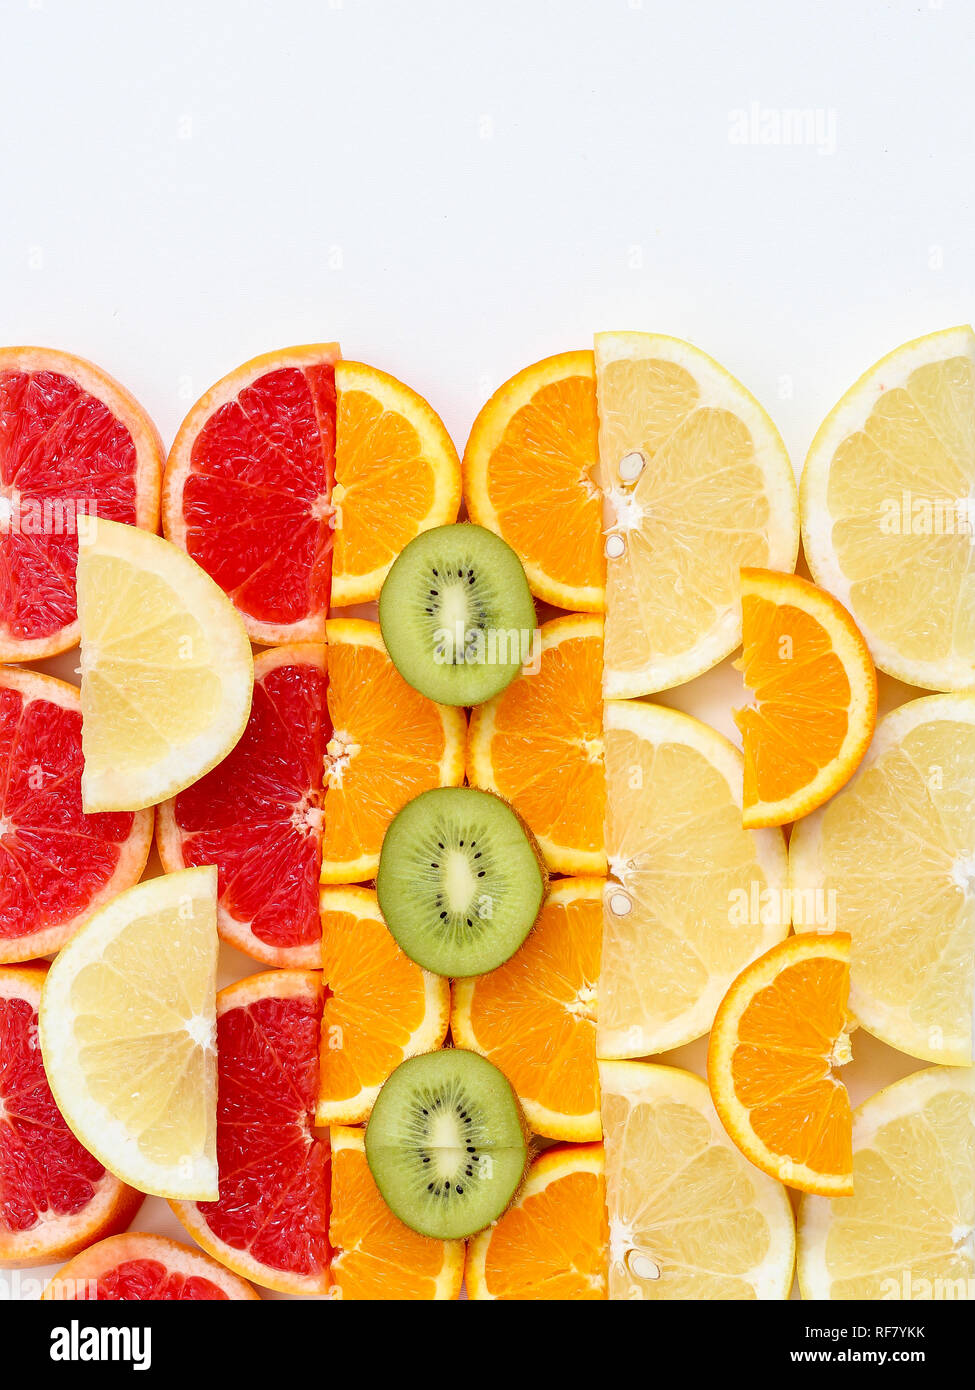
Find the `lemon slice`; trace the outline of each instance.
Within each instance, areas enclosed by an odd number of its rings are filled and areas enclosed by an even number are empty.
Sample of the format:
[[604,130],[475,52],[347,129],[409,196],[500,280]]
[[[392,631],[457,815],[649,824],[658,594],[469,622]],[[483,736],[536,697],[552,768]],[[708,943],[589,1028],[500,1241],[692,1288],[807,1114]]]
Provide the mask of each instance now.
[[218,947],[216,924],[217,870],[208,865],[148,880],[120,894],[91,918],[55,959],[44,983],[39,1018],[40,1041],[47,1076],[59,1108],[78,1139],[117,1177],[146,1193],[176,1199],[213,1200],[217,1199],[215,978]]
[[817,1300],[975,1300],[975,1074],[971,1070],[935,1067],[911,1074],[870,1098],[853,1113],[853,1196],[838,1198],[803,1196],[799,1213],[799,1282],[803,1298]]
[[793,571],[799,543],[798,505],[793,471],[779,432],[757,401],[718,363],[689,344],[673,338],[641,333],[602,333],[594,338],[599,419],[599,480],[603,492],[607,566],[604,692],[608,697],[635,696],[671,687],[697,676],[729,655],[741,642],[739,575],[742,565]]
[[78,602],[81,633],[81,690],[84,766],[81,795],[85,812],[144,809],[176,794],[220,762],[239,739],[249,714],[253,683],[253,658],[243,624],[223,590],[178,547],[144,530],[100,519],[79,537]]
[[814,578],[845,603],[865,636],[878,667],[903,681],[935,690],[960,690],[975,686],[975,336],[967,326],[928,335],[900,347],[872,367],[846,393],[821,426],[811,446],[802,477],[800,498],[805,555]]
[[795,1251],[795,1227],[788,1195],[782,1185],[750,1164],[732,1142],[717,1119],[706,1084],[696,1076],[676,1068],[630,1061],[600,1063],[607,1201],[610,1241],[609,1295],[612,1300],[785,1300],[791,1290]]
[[964,1065],[972,1061],[972,1018],[975,995],[975,694],[926,696],[898,707],[879,723],[870,748],[853,781],[821,809],[795,826],[790,847],[790,875],[797,930],[807,929],[826,917],[831,930],[849,931],[852,939],[850,1007],[861,1024],[889,1045],[927,1061]]
[[596,1054],[604,1058],[638,1057],[678,1047],[708,1032],[722,997],[739,971],[787,935],[790,920],[785,842],[781,829],[746,830],[742,826],[743,758],[736,748],[714,730],[684,713],[642,702],[614,701],[605,703],[603,735],[607,785],[606,846],[611,877],[605,889]]

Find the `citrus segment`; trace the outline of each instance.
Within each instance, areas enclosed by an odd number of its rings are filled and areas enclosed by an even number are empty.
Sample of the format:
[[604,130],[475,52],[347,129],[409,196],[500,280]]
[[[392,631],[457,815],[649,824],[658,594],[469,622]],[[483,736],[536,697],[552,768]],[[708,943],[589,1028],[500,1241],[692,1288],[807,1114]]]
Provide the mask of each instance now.
[[164,533],[191,556],[231,598],[253,640],[267,644],[323,640],[331,576],[333,532],[332,492],[335,461],[335,366],[339,353],[336,344],[317,344],[276,351],[251,360],[222,379],[199,400],[182,423],[167,462],[163,500]]
[[836,595],[852,613],[879,667],[902,681],[932,689],[959,690],[975,686],[975,575],[971,563],[975,474],[975,335],[968,326],[927,335],[899,347],[869,369],[840,400],[821,425],[808,454],[802,476],[800,497],[805,557],[816,581]]
[[0,1266],[36,1265],[66,1258],[103,1236],[127,1226],[142,1202],[142,1194],[120,1182],[75,1138],[58,1109],[48,1083],[37,1042],[38,1014],[46,966],[0,967]]
[[743,823],[747,826],[781,825],[798,819],[826,801],[851,777],[869,744],[876,721],[877,679],[867,646],[846,610],[829,594],[797,576],[747,568],[742,570],[743,669],[745,684],[755,693],[755,707],[736,711],[734,717],[743,737],[745,763]]
[[341,606],[375,600],[388,570],[399,552],[421,531],[456,521],[461,499],[461,468],[455,447],[439,417],[420,395],[393,377],[360,362],[340,361],[334,366],[337,401],[335,460],[335,485],[331,496],[335,525],[331,604]]
[[537,657],[505,691],[472,711],[467,743],[467,776],[471,785],[496,792],[510,802],[529,824],[553,872],[603,874],[607,868],[602,836],[606,793],[602,738],[602,618],[571,614],[542,625],[537,642]]
[[177,1216],[202,1249],[237,1274],[277,1291],[309,1295],[328,1291],[329,1148],[312,1130],[318,1090],[318,1056],[323,990],[319,971],[279,970],[251,976],[223,989],[217,997],[217,1040],[219,1075],[217,1153],[220,1176],[218,1201],[171,1203]]
[[584,1141],[601,1138],[596,1060],[596,1002],[602,923],[602,879],[565,879],[554,882],[534,928],[523,945],[509,961],[488,974],[452,982],[451,1035],[457,1045],[484,1054],[509,1078],[534,1131],[549,1138]]
[[96,515],[156,531],[159,519],[159,499],[163,457],[159,434],[140,406],[121,386],[92,364],[65,353],[34,347],[0,348],[0,661],[21,661],[47,657],[72,647],[78,640],[75,576],[79,531],[90,525]]
[[853,1195],[840,1197],[804,1196],[799,1211],[799,1283],[804,1300],[972,1300],[975,1289],[975,1076],[969,1069],[931,1068],[911,1074],[868,1099],[853,1114]]
[[43,1300],[149,1301],[228,1301],[259,1300],[259,1295],[247,1282],[230,1273],[203,1253],[159,1235],[127,1233],[110,1237],[84,1251],[59,1270],[41,1296]]
[[191,784],[225,757],[242,733],[250,710],[254,664],[245,631],[224,595],[195,563],[169,542],[132,527],[100,520],[80,541],[78,595],[82,640],[81,660],[84,768],[81,792],[85,811],[135,810],[155,804]]
[[463,783],[466,718],[462,710],[433,703],[413,690],[396,671],[386,652],[377,623],[342,618],[328,622],[329,666],[328,709],[333,732],[326,749],[325,768],[326,786],[322,881],[330,884],[373,879],[378,868],[379,853],[385,831],[396,812],[415,795],[438,786],[457,786]]
[[468,1245],[465,1279],[469,1298],[476,1300],[526,1300],[589,1301],[606,1299],[609,1235],[606,1215],[604,1157],[601,1144],[554,1146],[535,1159],[517,1201],[494,1225],[474,1238]]
[[789,1297],[793,1277],[796,1230],[788,1197],[782,1186],[747,1162],[722,1128],[704,1082],[693,1074],[670,1067],[630,1061],[600,1063],[609,1237],[609,1297],[614,1300],[783,1300]]
[[605,705],[604,736],[607,783],[606,845],[611,878],[605,893],[597,1046],[599,1057],[637,1057],[674,1048],[708,1032],[721,999],[737,972],[788,933],[787,858],[781,830],[743,830],[741,817],[742,757],[724,737],[686,714],[648,703],[613,701]]
[[82,753],[81,701],[77,687],[31,671],[0,667],[0,961],[28,960],[57,950],[89,916],[116,893],[134,884],[142,872],[151,846],[153,811],[84,815],[81,805]]
[[799,533],[796,487],[788,455],[774,424],[754,398],[721,366],[688,343],[659,335],[632,333],[596,334],[596,380],[599,409],[599,471],[608,529],[604,692],[610,697],[641,695],[683,683],[718,663],[740,644],[739,572],[742,565],[793,570],[797,556]]
[[464,454],[464,495],[471,520],[501,535],[519,555],[534,595],[561,608],[600,612],[604,605],[601,502],[594,478],[597,460],[593,353],[573,351],[547,358],[519,372],[494,393],[475,420]]
[[447,1300],[457,1299],[463,1281],[465,1249],[463,1241],[443,1241],[418,1234],[398,1220],[388,1208],[373,1180],[365,1157],[364,1132],[356,1128],[333,1127],[330,1132],[332,1159],[332,1200],[330,1239],[334,1251],[331,1268],[333,1296],[346,1300],[398,1301]]
[[967,1066],[972,1060],[972,1021],[975,992],[975,788],[971,777],[975,759],[975,695],[927,696],[900,706],[880,721],[872,744],[854,780],[824,807],[795,826],[790,846],[790,874],[798,929],[809,929],[811,909],[826,909],[836,927],[851,934],[851,1009],[862,1025],[891,1046],[926,1060]]
[[439,1048],[447,1035],[450,1009],[449,981],[421,969],[406,957],[385,926],[374,892],[362,887],[322,887],[321,892],[321,959],[325,991],[321,1033],[320,1086],[316,1121],[319,1125],[363,1123],[385,1079],[404,1058]]
[[160,858],[167,873],[198,864],[215,864],[219,869],[218,928],[223,939],[269,965],[319,967],[321,934],[318,903],[323,811],[323,756],[331,732],[326,709],[326,648],[315,644],[296,644],[264,651],[255,660],[254,690],[249,720],[240,741],[215,769],[159,808],[157,834]]
[[709,1043],[708,1078],[717,1113],[734,1142],[758,1168],[790,1186],[819,1193],[838,1194],[852,1192],[851,1113],[848,1093],[832,1070],[850,1060],[848,997],[850,939],[847,933],[809,934],[787,938],[745,969],[732,985],[717,1011]]
[[40,1012],[40,1039],[45,1068],[57,1103],[74,1133],[113,1172],[144,1192],[173,1197],[204,1197],[216,1190],[214,1008],[217,953],[215,869],[199,868],[146,881],[122,893],[98,911],[60,952],[45,981]]

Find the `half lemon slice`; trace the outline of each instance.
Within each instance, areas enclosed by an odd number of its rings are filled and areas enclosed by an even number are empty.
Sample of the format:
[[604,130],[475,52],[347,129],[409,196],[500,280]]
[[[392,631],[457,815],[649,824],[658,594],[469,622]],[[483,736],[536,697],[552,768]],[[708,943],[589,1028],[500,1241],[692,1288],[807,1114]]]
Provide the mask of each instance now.
[[83,754],[82,799],[85,812],[136,810],[162,802],[197,780],[225,757],[242,734],[249,714],[253,684],[253,656],[243,624],[226,595],[199,566],[175,545],[143,530],[98,518],[80,534],[77,584],[81,639],[81,686]]
[[113,1174],[145,1193],[189,1200],[217,1199],[215,982],[218,946],[216,923],[217,870],[209,865],[148,880],[118,895],[88,921],[57,957],[46,978],[38,1017],[43,1062],[55,1100],[74,1134]]

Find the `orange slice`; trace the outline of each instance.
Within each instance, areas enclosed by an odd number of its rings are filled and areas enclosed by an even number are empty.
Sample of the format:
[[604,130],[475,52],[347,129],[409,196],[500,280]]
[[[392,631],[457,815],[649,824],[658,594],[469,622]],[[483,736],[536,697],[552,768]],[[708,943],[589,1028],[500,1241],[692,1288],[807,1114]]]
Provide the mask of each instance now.
[[337,394],[335,484],[332,494],[334,537],[331,601],[335,607],[375,600],[394,558],[421,531],[456,521],[461,501],[461,467],[457,452],[439,416],[423,398],[392,376],[360,362],[340,361],[335,365],[335,385]]
[[821,805],[849,780],[870,744],[876,721],[877,695],[876,673],[867,645],[850,615],[832,595],[796,575],[751,568],[741,569],[744,683],[754,692],[756,705],[733,714],[744,740],[743,824],[749,828],[781,825],[798,819]]
[[415,1233],[396,1218],[385,1203],[373,1179],[365,1157],[364,1130],[334,1126],[330,1132],[332,1155],[330,1240],[334,1252],[331,1267],[331,1296],[346,1300],[413,1301],[457,1299],[464,1275],[464,1241],[441,1241]]
[[471,785],[496,792],[511,803],[529,824],[552,871],[569,874],[606,873],[603,826],[606,797],[602,734],[602,671],[603,623],[600,617],[574,614],[545,623],[540,630],[537,670],[530,662],[523,674],[491,701],[473,710],[468,737],[467,774]]
[[322,1018],[319,1097],[316,1120],[319,1125],[363,1123],[367,1118],[382,1084],[399,1063],[412,1056],[439,1048],[446,1037],[450,1011],[449,981],[421,969],[402,952],[385,926],[374,891],[363,887],[322,887],[321,891],[322,959],[326,995]]
[[589,1301],[606,1299],[609,1237],[605,1196],[604,1156],[602,1144],[561,1146],[550,1149],[535,1160],[517,1202],[499,1220],[469,1242],[465,1275],[468,1294],[472,1300],[542,1300]]
[[389,661],[378,624],[358,619],[340,619],[327,622],[329,682],[328,705],[333,731],[326,752],[325,820],[321,877],[324,883],[350,883],[375,877],[382,840],[390,821],[407,800],[433,787],[462,785],[467,724],[463,710],[434,704],[407,684]]
[[594,477],[598,459],[594,360],[592,351],[574,351],[552,356],[522,370],[497,390],[474,421],[463,459],[464,493],[470,519],[502,536],[521,557],[533,594],[550,603],[571,610],[602,611],[604,605],[605,565],[602,546],[602,502]]
[[602,879],[565,879],[554,883],[536,925],[524,944],[509,961],[489,974],[453,981],[451,1029],[455,1044],[481,1053],[497,1065],[514,1086],[533,1130],[550,1138],[583,1141],[601,1139],[596,1051],[595,1015],[602,928]]
[[709,1044],[708,1079],[716,1111],[735,1144],[759,1169],[787,1185],[822,1195],[849,1195],[853,1190],[851,1106],[846,1088],[832,1071],[850,1060],[848,996],[850,971],[850,937],[846,932],[827,935],[808,933],[787,938],[745,969],[733,983],[717,1012]]

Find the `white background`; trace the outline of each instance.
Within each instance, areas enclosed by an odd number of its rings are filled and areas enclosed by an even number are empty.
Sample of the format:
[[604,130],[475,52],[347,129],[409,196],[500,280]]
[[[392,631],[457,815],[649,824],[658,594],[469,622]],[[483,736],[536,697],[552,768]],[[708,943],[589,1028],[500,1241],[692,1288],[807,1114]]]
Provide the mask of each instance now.
[[[688,338],[720,359],[756,393],[779,424],[798,470],[817,423],[859,372],[900,341],[971,318],[975,280],[975,86],[972,76],[975,6],[969,0],[859,1],[481,0],[0,0],[0,340],[59,347],[94,359],[132,389],[156,420],[168,445],[184,412],[214,379],[254,354],[293,343],[340,339],[346,356],[369,361],[405,379],[433,402],[461,449],[478,406],[509,374],[545,354],[589,345],[594,329],[650,329]],[[740,698],[740,681],[727,666],[666,698],[733,733],[728,708]],[[848,1078],[855,1100],[918,1065],[858,1034]],[[180,1234],[163,1202],[148,1201],[137,1225]],[[705,1049],[699,1043],[670,1058],[701,1071]],[[805,111],[799,142],[785,142],[782,123]],[[224,974],[245,973],[249,964],[228,952]],[[911,692],[884,681],[885,707]]]

